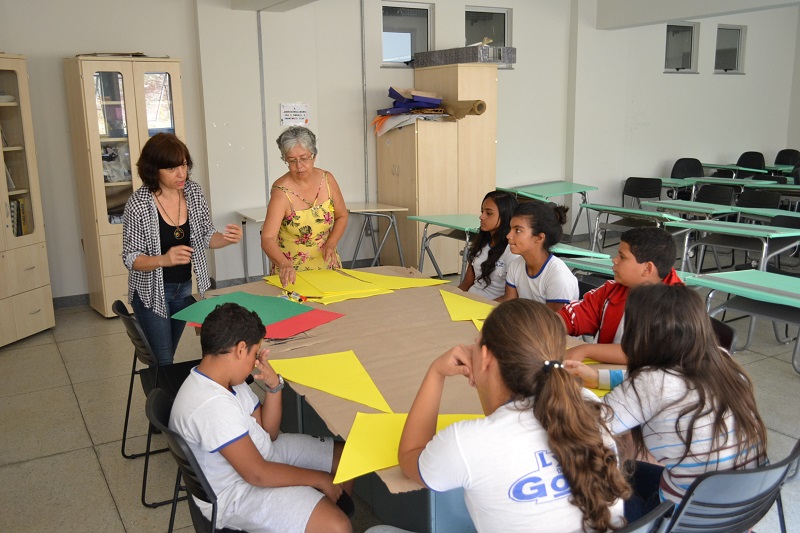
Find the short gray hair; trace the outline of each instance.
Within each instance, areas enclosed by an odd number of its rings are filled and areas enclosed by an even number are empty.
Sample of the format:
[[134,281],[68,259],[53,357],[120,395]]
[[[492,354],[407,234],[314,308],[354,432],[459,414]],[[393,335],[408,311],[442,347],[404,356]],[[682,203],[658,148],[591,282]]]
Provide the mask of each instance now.
[[282,159],[285,158],[286,153],[296,146],[299,145],[308,150],[315,156],[317,155],[316,138],[315,134],[307,128],[300,126],[292,126],[283,131],[276,140],[280,150]]

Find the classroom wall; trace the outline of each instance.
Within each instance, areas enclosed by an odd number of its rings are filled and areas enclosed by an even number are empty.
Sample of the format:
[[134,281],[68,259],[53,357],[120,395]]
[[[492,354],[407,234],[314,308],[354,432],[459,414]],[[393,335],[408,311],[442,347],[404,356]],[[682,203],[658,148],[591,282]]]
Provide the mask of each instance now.
[[795,45],[795,56],[793,72],[793,79],[791,89],[791,100],[789,110],[789,117],[787,137],[787,147],[800,149],[800,67],[797,66],[800,61],[800,10],[798,10],[797,26]]

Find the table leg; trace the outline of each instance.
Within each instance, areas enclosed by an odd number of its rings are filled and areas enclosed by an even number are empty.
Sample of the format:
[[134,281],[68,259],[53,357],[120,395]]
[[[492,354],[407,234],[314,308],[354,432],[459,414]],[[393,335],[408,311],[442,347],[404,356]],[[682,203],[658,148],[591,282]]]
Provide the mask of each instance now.
[[360,248],[367,225],[369,217],[365,216],[355,249],[355,250],[350,266],[351,269],[355,268],[355,263],[357,259],[359,250]]
[[462,251],[462,265],[460,275],[460,283],[464,281],[468,263],[469,248],[470,240],[470,232],[465,232],[466,237],[465,238],[465,245]]
[[684,240],[684,248],[682,257],[681,268],[682,271],[686,271],[689,266],[687,259],[688,259],[689,247],[689,242],[692,231],[687,231]]
[[[590,238],[592,242],[591,247],[591,251],[596,251],[597,245],[599,238],[599,228],[600,220],[602,213],[598,211],[595,221],[595,227],[594,232],[590,231]],[[587,211],[587,217],[588,215],[588,209]]]
[[241,220],[242,232],[242,249],[243,259],[244,279],[246,284],[249,281],[248,276],[249,272],[248,271],[247,237],[247,227],[246,220]]
[[[375,252],[375,256],[371,265],[372,266],[376,266],[379,262],[379,257],[382,250],[392,230],[392,226],[394,223],[393,215],[389,215],[382,213],[370,213],[371,216],[387,218],[389,224],[387,228],[386,232],[382,238],[379,245],[375,246],[375,242],[373,241],[373,245]],[[402,265],[402,253],[401,251],[400,259]],[[378,231],[377,227],[373,231]],[[374,240],[374,232],[373,234],[373,238]]]
[[[403,254],[396,217],[393,211],[390,215],[390,225],[393,229],[395,235],[401,266],[405,267]],[[387,228],[387,233],[388,235],[389,228]]]

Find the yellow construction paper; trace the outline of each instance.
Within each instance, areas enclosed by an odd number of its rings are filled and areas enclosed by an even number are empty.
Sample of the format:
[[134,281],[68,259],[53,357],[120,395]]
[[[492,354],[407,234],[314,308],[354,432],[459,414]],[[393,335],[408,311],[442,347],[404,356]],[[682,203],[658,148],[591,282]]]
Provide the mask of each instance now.
[[312,301],[326,305],[350,299],[366,298],[377,295],[392,293],[394,291],[379,288],[378,286],[373,289],[368,291],[333,293],[327,293],[321,298],[315,299]]
[[271,359],[270,362],[275,371],[289,381],[316,389],[341,398],[360,403],[386,413],[392,413],[392,410],[365,369],[352,350],[348,351],[314,356],[290,359]]
[[452,321],[467,321],[475,319],[481,320],[485,319],[494,307],[492,305],[476,301],[469,298],[446,291],[440,290],[443,299]]
[[[368,473],[398,465],[398,451],[400,439],[405,422],[408,414],[367,414],[358,412],[348,436],[333,483],[341,483]],[[479,414],[447,414],[437,416],[437,432],[454,423],[463,420],[482,418]]]
[[592,391],[594,393],[600,398],[601,398],[610,392],[610,390],[605,390],[589,388],[588,390]]
[[377,289],[378,287],[360,280],[343,274],[334,270],[310,270],[301,272],[296,275],[309,283],[325,295],[329,293],[360,292],[368,292]]
[[393,290],[397,290],[409,288],[432,286],[448,283],[450,281],[428,278],[412,278],[397,276],[384,275],[356,270],[343,269],[342,272],[361,280],[386,289]]
[[318,298],[323,296],[322,292],[298,275],[294,284],[289,284],[285,288],[281,285],[280,280],[278,275],[272,275],[264,278],[267,283],[282,289],[295,292],[307,298]]
[[480,331],[482,330],[483,323],[486,321],[477,319],[472,319],[473,324],[475,325],[479,332]]

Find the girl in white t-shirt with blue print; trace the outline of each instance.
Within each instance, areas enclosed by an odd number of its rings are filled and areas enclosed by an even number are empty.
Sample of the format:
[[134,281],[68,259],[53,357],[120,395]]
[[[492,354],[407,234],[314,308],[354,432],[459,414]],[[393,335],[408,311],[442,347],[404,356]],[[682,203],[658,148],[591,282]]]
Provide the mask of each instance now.
[[[463,487],[466,506],[478,532],[583,533],[621,527],[624,501],[630,494],[630,488],[618,464],[615,445],[607,427],[612,412],[590,392],[583,390],[562,365],[566,344],[563,324],[558,316],[541,303],[523,299],[516,299],[501,304],[488,315],[476,344],[453,348],[432,362],[407,417],[399,447],[398,460],[405,475],[436,492]],[[458,422],[436,433],[437,416],[445,382],[449,377],[464,375],[476,389],[485,418]]]
[[538,201],[529,201],[518,205],[513,214],[507,238],[511,252],[517,255],[510,264],[507,271],[505,293],[501,301],[517,298],[531,299],[545,304],[556,312],[569,302],[579,299],[578,281],[563,261],[550,252],[550,248],[561,240],[563,233],[562,225],[566,222],[567,207]]
[[517,200],[513,195],[502,191],[491,191],[485,195],[481,207],[480,230],[471,240],[468,253],[469,264],[463,281],[459,286],[461,290],[480,295],[492,301],[504,295],[505,289],[507,266],[514,256],[510,251],[505,237],[509,230],[512,213],[517,206]]

